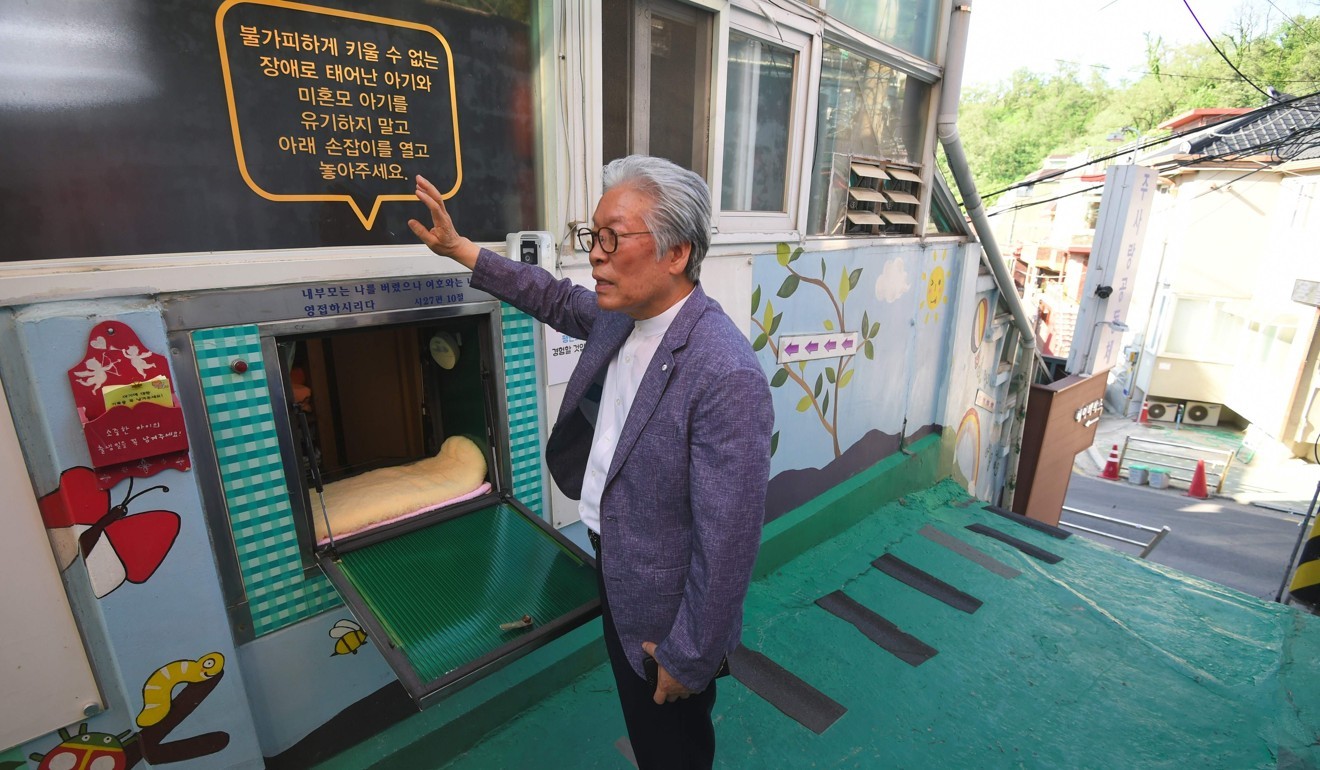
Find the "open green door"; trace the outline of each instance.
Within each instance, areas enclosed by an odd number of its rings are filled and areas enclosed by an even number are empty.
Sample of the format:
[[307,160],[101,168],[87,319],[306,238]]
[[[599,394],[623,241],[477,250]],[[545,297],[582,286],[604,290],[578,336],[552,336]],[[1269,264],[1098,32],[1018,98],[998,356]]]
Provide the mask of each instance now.
[[318,556],[322,567],[419,706],[425,706],[597,616],[599,605],[594,560],[561,534],[508,497],[437,520],[411,532],[335,554],[326,550]]

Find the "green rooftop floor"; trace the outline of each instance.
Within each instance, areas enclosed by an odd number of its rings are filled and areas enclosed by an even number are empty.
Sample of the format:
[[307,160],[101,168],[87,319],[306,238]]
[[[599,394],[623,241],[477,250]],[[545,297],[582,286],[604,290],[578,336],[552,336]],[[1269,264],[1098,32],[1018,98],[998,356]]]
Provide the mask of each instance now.
[[[947,481],[885,506],[838,536],[809,550],[753,585],[747,601],[744,641],[845,707],[847,713],[818,736],[730,677],[720,681],[716,706],[717,768],[865,767],[922,768],[1320,768],[1320,619],[1139,560],[1077,537],[1060,541],[988,512]],[[444,768],[631,768],[616,744],[625,733],[608,667],[603,664],[531,707]],[[939,651],[918,668],[901,661],[813,602],[838,589]],[[984,602],[973,615],[958,611],[885,575],[869,563],[888,552]],[[917,533],[924,525],[932,525],[1022,572],[1014,580],[998,576]],[[982,523],[1064,557],[1052,566],[963,527]]]

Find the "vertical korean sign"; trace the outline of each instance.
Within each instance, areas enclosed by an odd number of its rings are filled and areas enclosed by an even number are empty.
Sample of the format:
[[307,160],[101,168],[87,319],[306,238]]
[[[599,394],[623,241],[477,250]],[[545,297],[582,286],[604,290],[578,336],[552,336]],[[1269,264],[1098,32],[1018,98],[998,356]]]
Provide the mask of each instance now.
[[250,190],[271,201],[341,203],[369,230],[384,202],[415,202],[413,176],[424,172],[447,200],[463,183],[453,56],[447,41],[436,29],[422,24],[280,0],[228,0],[217,10],[215,23],[238,170]]
[[[1156,184],[1156,174],[1150,168],[1138,165],[1114,165],[1107,170],[1096,231],[1081,297],[1072,346],[1067,363],[1067,371],[1074,374],[1092,374],[1114,368],[1120,356],[1122,335],[1133,293],[1142,244],[1148,227]],[[1107,286],[1108,291],[1096,291]]]

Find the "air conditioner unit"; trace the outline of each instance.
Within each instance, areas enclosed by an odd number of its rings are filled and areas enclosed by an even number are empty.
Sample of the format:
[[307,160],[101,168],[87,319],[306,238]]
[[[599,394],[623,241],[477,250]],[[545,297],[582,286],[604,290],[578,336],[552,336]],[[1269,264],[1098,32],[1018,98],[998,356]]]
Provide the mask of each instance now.
[[1147,405],[1147,415],[1150,421],[1175,422],[1178,412],[1179,402],[1170,402],[1150,400]]
[[1183,420],[1184,424],[1207,426],[1216,426],[1220,419],[1222,405],[1210,403],[1193,401],[1188,401],[1184,413]]

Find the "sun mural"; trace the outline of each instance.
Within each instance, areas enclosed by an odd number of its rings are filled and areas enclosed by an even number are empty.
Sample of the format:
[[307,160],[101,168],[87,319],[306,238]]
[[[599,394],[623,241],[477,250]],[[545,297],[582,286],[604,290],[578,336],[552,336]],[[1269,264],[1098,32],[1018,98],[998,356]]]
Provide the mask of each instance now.
[[924,307],[924,322],[939,321],[939,311],[941,306],[947,304],[946,281],[948,274],[946,267],[948,256],[947,249],[934,252],[931,265],[928,273],[923,273],[921,280],[926,283],[926,293],[919,303],[919,314]]

